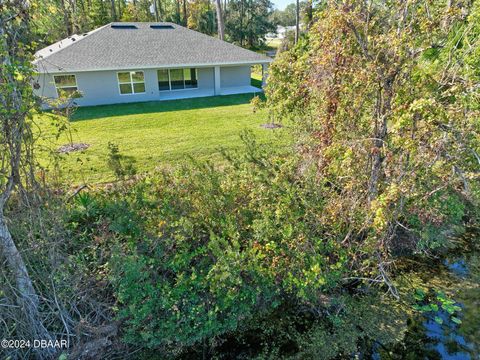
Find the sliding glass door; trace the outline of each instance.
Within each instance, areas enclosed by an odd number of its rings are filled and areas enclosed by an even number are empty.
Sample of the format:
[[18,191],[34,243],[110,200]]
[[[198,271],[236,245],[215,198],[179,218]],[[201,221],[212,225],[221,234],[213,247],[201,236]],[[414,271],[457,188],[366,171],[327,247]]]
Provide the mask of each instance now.
[[198,88],[197,69],[193,68],[186,68],[184,69],[162,69],[157,71],[159,91],[165,91],[178,90]]
[[171,90],[175,90],[184,89],[185,87],[184,83],[183,70],[181,69],[170,69],[170,82]]

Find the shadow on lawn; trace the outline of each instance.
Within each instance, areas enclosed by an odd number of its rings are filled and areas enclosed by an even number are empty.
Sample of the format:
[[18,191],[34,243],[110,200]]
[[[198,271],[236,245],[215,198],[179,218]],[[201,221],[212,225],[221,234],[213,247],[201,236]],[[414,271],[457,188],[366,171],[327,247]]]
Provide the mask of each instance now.
[[171,100],[133,103],[126,103],[85,107],[81,107],[77,109],[72,118],[73,121],[79,121],[88,120],[106,117],[165,112],[200,109],[213,107],[228,106],[246,104],[250,102],[254,95],[252,92],[248,94],[244,94],[221,96],[214,96],[198,98]]

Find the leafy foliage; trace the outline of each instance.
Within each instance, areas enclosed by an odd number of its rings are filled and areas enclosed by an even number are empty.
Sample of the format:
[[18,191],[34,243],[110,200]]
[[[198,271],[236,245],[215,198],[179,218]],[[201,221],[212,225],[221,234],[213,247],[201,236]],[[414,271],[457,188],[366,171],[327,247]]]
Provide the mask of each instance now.
[[[43,296],[54,309],[47,321],[56,333],[68,330],[84,321],[97,325],[115,314],[125,342],[161,357],[205,358],[220,353],[259,359],[288,357],[329,359],[354,355],[367,343],[386,344],[400,340],[404,327],[405,312],[414,309],[443,325],[463,326],[458,304],[439,282],[445,275],[431,276],[432,287],[418,274],[390,267],[397,253],[432,252],[451,245],[450,236],[461,231],[467,221],[477,222],[479,200],[478,43],[480,12],[478,2],[441,4],[433,1],[360,1],[330,2],[316,14],[317,21],[293,49],[281,53],[271,68],[265,105],[258,97],[253,100],[255,108],[269,111],[270,120],[292,126],[296,141],[295,153],[278,153],[257,143],[250,133],[244,133],[245,151],[223,153],[226,162],[216,166],[209,162],[187,164],[130,181],[107,185],[104,189],[77,194],[57,206],[56,218],[27,225],[19,215],[13,235],[36,245],[55,244],[52,252],[43,245],[30,262],[49,275],[37,274]],[[55,21],[36,24],[40,33],[56,32],[63,20],[67,34],[116,17],[131,20],[152,18],[147,1],[106,3],[93,0],[78,13],[68,4],[32,2],[39,15],[51,11]],[[270,25],[265,20],[271,10],[270,2],[232,1],[225,13],[231,40],[257,47]],[[212,31],[210,3],[190,3],[190,26]],[[134,172],[116,144],[109,144],[108,165],[120,180]],[[183,21],[188,17],[178,2],[165,2],[162,17]],[[30,89],[21,80],[25,97],[29,99]],[[403,303],[381,294],[386,289]],[[8,66],[2,75],[17,76]],[[53,287],[53,295],[47,297],[45,289]]]
[[150,204],[147,218],[153,223],[144,224],[148,232],[143,241],[119,251],[114,280],[118,287],[119,301],[127,305],[120,314],[128,323],[127,339],[132,342],[141,340],[150,346],[182,344],[190,345],[237,329],[241,324],[266,311],[272,311],[289,296],[315,306],[319,291],[328,291],[336,286],[345,269],[346,255],[336,241],[325,240],[322,229],[317,227],[314,212],[318,210],[320,195],[313,184],[295,176],[294,160],[270,158],[269,154],[254,144],[250,138],[247,154],[226,154],[231,164],[221,173],[209,164],[199,164],[195,167],[185,167],[174,175],[165,173],[157,178],[148,180],[148,188],[142,185],[139,197]]
[[[215,4],[210,0],[175,1],[171,0],[136,0],[132,1],[122,0],[89,0],[70,0],[66,1],[50,0],[32,0],[33,14],[33,28],[38,41],[35,45],[48,45],[61,39],[74,34],[81,34],[112,22],[119,21],[131,22],[138,21],[146,22],[159,21],[173,22],[212,36],[217,33],[217,24],[215,12]],[[233,0],[225,3],[226,7],[224,10],[227,30],[228,40],[244,46],[257,47],[263,44],[265,33],[275,30],[274,21],[270,16],[273,10],[273,4],[268,0]]]
[[263,44],[264,38],[267,33],[275,30],[275,26],[270,20],[270,16],[273,6],[270,0],[256,0],[252,1],[240,0],[230,1],[226,12],[225,27],[227,36],[229,40],[242,46],[254,47],[258,47]]
[[463,64],[473,61],[471,54],[478,51],[478,36],[474,36],[478,20],[478,5],[456,4],[446,9],[444,4],[420,1],[406,2],[401,1],[375,2],[354,1],[332,4],[318,13],[318,18],[308,35],[294,49],[283,53],[271,67],[267,89],[267,106],[274,118],[294,126],[298,145],[304,160],[304,168],[314,167],[320,185],[331,191],[326,192],[323,224],[334,219],[347,242],[359,244],[365,254],[379,252],[386,256],[389,252],[401,249],[426,250],[446,245],[450,234],[460,230],[467,213],[474,214],[478,208],[479,130],[478,123],[478,75],[472,68]]
[[120,153],[119,146],[112,142],[108,142],[108,149],[109,150],[108,157],[108,166],[114,173],[116,178],[122,180],[126,177],[130,177],[136,174],[136,169],[134,166],[134,159]]
[[341,244],[342,238],[329,236],[335,229],[335,223],[328,227],[318,227],[323,201],[322,188],[316,185],[315,177],[297,173],[299,157],[289,154],[277,156],[267,147],[258,145],[250,133],[244,133],[245,151],[223,153],[228,163],[219,169],[208,163],[186,165],[176,170],[151,175],[131,186],[113,188],[106,192],[79,195],[69,215],[69,222],[85,242],[92,239],[104,249],[113,249],[113,257],[109,259],[95,246],[77,258],[80,263],[92,263],[103,274],[107,270],[114,295],[118,302],[118,318],[122,320],[124,339],[128,343],[162,351],[162,357],[192,356],[206,347],[210,353],[229,353],[231,348],[250,357],[268,358],[299,354],[310,357],[323,353],[324,359],[354,351],[363,340],[372,341],[382,336],[390,342],[400,336],[403,326],[402,309],[373,292],[367,297],[351,295],[342,291],[355,254]]

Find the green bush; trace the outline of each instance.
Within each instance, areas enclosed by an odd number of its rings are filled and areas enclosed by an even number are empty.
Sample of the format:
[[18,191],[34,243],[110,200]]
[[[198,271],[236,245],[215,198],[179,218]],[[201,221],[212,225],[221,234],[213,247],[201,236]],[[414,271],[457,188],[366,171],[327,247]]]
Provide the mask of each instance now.
[[[128,246],[119,246],[113,264],[112,278],[115,285],[120,306],[119,316],[126,321],[125,339],[132,343],[141,343],[148,347],[174,347],[191,346],[236,330],[255,317],[267,314],[286,302],[297,302],[309,307],[319,306],[319,294],[336,288],[345,270],[347,254],[335,238],[325,236],[326,229],[319,226],[315,214],[321,211],[321,196],[319,188],[307,177],[298,175],[295,157],[276,157],[256,145],[247,133],[246,140],[248,151],[244,154],[239,153],[225,154],[230,163],[220,171],[207,163],[184,167],[174,173],[162,173],[135,185],[142,189],[143,215],[143,235]],[[138,196],[131,196],[125,201],[138,202]]]
[[[134,183],[111,187],[107,190],[79,195],[69,214],[69,224],[80,242],[95,242],[84,249],[74,258],[102,278],[107,273],[109,290],[116,299],[115,311],[122,324],[123,340],[130,344],[154,351],[162,350],[162,357],[187,356],[204,351],[222,351],[222,343],[240,347],[245,342],[247,358],[279,358],[293,353],[312,358],[323,352],[325,359],[355,351],[361,342],[382,338],[394,340],[388,312],[398,320],[403,317],[393,312],[396,308],[370,290],[367,299],[353,295],[359,291],[365,291],[359,278],[371,278],[378,270],[377,250],[361,239],[363,229],[354,229],[358,235],[348,242],[350,228],[344,226],[345,219],[333,216],[324,203],[336,190],[334,186],[323,181],[296,154],[279,155],[257,144],[251,134],[244,133],[245,150],[223,153],[226,161],[220,169],[207,162],[187,164],[172,170],[150,174]],[[450,227],[461,226],[466,212],[465,202],[447,187],[422,202],[405,205],[415,209],[407,220],[411,231],[415,231],[426,250],[443,246]],[[339,197],[337,207],[345,206]],[[326,344],[332,337],[336,343]]]
[[137,173],[135,165],[135,161],[133,157],[124,155],[120,153],[120,150],[118,145],[112,142],[108,142],[108,157],[107,164],[111,171],[112,170],[115,176],[118,180],[122,180],[127,177],[131,177]]

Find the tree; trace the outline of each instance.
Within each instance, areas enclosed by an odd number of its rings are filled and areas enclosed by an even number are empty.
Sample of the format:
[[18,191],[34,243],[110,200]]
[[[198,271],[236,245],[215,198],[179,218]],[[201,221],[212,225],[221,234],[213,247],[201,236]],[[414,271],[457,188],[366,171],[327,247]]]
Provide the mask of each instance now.
[[215,13],[211,6],[211,2],[208,0],[197,0],[190,2],[188,22],[187,21],[188,28],[193,29],[206,34],[210,35],[214,34],[215,30]]
[[156,0],[154,0],[153,4],[155,15],[155,21],[159,22],[159,16],[158,1]]
[[314,9],[313,8],[313,0],[307,0],[304,9],[304,19],[305,27],[307,28],[312,24],[313,20],[313,13]]
[[112,21],[116,21],[118,20],[115,6],[115,0],[111,0],[111,15]]
[[187,8],[187,1],[185,0],[183,0],[183,25],[186,26],[187,26],[188,19]]
[[216,0],[216,8],[217,24],[217,28],[219,39],[224,40],[224,26],[222,9],[221,4],[221,0]]
[[244,0],[236,0],[229,3],[228,19],[225,24],[227,33],[229,40],[239,44],[241,46],[255,47],[262,44],[267,33],[275,30],[275,26],[271,20],[271,16],[273,7],[272,3],[268,0],[254,0],[250,1]]
[[478,141],[480,134],[476,112],[478,107],[478,74],[465,71],[465,60],[458,55],[467,46],[469,54],[478,54],[479,41],[465,38],[474,25],[464,26],[465,17],[472,11],[472,4],[458,3],[449,8],[443,3],[426,3],[420,0],[379,2],[353,1],[332,2],[321,12],[306,39],[301,39],[295,48],[282,54],[270,68],[266,93],[270,111],[280,120],[294,123],[305,168],[314,167],[320,187],[328,190],[323,201],[327,204],[324,227],[334,218],[336,229],[344,229],[337,235],[344,245],[358,246],[364,254],[358,258],[372,257],[367,263],[376,267],[377,274],[389,284],[385,268],[392,250],[402,248],[420,251],[440,246],[448,241],[448,235],[462,226],[462,220],[468,208],[478,208],[479,195],[477,176],[479,168]]
[[295,21],[295,44],[298,43],[300,28],[300,1],[298,0],[296,0],[296,4]]
[[276,9],[273,13],[273,21],[278,25],[285,26],[283,27],[290,26],[294,26],[295,24],[296,4],[294,3],[290,3],[292,4],[287,5],[285,9],[283,11]]
[[[10,271],[15,281],[18,307],[22,310],[25,321],[31,332],[32,339],[52,340],[50,335],[42,323],[39,311],[39,299],[33,285],[25,262],[12,237],[8,227],[5,212],[8,201],[16,189],[19,196],[26,196],[28,191],[34,190],[35,186],[33,157],[32,152],[32,137],[29,120],[34,104],[34,98],[31,85],[32,73],[29,43],[30,39],[29,16],[29,6],[26,0],[9,0],[0,3],[0,61],[2,65],[0,69],[0,117],[1,121],[0,150],[1,162],[0,175],[0,249],[7,262]],[[37,358],[46,358],[55,352],[53,348],[38,350]]]

